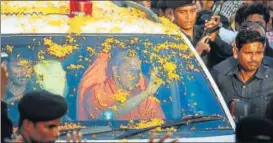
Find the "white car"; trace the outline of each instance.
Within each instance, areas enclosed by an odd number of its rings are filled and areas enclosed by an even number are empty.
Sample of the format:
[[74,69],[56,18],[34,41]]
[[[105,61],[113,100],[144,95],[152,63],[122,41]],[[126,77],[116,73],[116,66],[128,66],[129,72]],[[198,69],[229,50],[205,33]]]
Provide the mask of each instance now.
[[[9,56],[2,59],[7,59],[7,64],[17,65],[27,77],[23,77],[15,73],[9,73],[11,78],[20,79],[21,84],[27,86],[25,91],[43,89],[53,92],[65,97],[69,105],[69,111],[63,120],[62,133],[73,130],[82,130],[83,138],[89,142],[119,142],[123,141],[134,142],[148,142],[152,130],[156,132],[156,138],[158,139],[168,132],[173,132],[172,136],[168,141],[178,138],[178,142],[235,142],[235,124],[220,92],[204,64],[192,45],[177,27],[164,18],[159,18],[145,7],[130,1],[125,2],[126,7],[120,7],[109,1],[92,1],[92,16],[87,16],[80,12],[76,13],[74,17],[69,17],[69,1],[3,1],[1,5],[1,50]],[[18,114],[13,107],[18,100],[12,95],[7,95],[11,118],[15,123],[18,119]],[[59,140],[64,142],[64,136]]]

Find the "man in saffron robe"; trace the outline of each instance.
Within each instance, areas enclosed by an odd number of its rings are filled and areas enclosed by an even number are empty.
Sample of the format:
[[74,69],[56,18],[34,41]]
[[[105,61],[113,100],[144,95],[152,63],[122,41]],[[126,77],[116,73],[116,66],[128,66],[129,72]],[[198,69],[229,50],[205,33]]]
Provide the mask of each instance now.
[[[148,84],[145,79],[141,73],[141,62],[137,55],[133,56],[128,53],[128,51],[120,51],[115,55],[113,55],[111,62],[110,60],[111,56],[110,53],[102,53],[98,54],[97,58],[93,63],[86,71],[79,86],[78,98],[77,107],[77,112],[78,120],[103,119],[107,119],[112,117],[117,120],[127,120],[132,119],[136,120],[141,119],[146,119],[157,118],[164,119],[165,116],[161,108],[159,100],[152,96],[157,90],[161,84],[155,82],[155,78],[151,77],[151,78]],[[105,116],[106,112],[108,115]]]

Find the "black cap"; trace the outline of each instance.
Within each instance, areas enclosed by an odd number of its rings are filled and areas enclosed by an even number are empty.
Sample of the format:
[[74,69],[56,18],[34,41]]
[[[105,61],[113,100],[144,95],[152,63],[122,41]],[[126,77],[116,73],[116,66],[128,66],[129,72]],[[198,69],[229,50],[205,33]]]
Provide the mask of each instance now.
[[157,8],[157,5],[159,0],[151,0],[151,8]]
[[261,117],[253,117],[249,116],[251,117],[246,117],[240,120],[239,121],[236,126],[236,140],[239,142],[272,142],[273,140],[273,123],[269,120],[265,118]]
[[44,90],[40,90],[42,91],[34,91],[27,93],[23,96],[19,102],[18,109],[20,114],[20,118],[25,118],[30,120],[34,122],[47,121],[49,121],[57,119],[61,117],[67,113],[68,107],[68,106],[65,100],[62,96],[54,94]]
[[166,6],[169,8],[174,8],[186,6],[190,5],[195,4],[195,2],[194,4],[195,0],[166,0]]
[[166,7],[166,0],[159,0],[157,3],[157,8],[162,9],[166,9],[167,5]]

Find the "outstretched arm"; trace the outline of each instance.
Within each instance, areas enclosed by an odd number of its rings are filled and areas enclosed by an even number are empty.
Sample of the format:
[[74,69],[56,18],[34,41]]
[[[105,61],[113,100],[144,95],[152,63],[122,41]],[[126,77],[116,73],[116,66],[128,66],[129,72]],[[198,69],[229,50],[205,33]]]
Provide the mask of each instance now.
[[129,98],[126,102],[122,104],[121,103],[117,103],[111,107],[114,107],[115,109],[114,113],[113,111],[115,117],[119,116],[123,114],[125,114],[129,112],[139,105],[139,104],[150,96],[153,95],[162,84],[163,83],[162,80],[156,77],[155,74],[153,74],[146,89],[142,92]]

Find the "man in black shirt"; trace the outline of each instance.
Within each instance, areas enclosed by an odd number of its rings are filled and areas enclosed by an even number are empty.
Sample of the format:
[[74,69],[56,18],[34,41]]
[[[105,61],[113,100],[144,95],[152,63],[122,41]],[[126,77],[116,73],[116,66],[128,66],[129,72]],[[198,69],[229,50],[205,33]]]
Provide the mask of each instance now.
[[[204,31],[205,30],[196,25],[195,24],[197,13],[197,5],[191,0],[182,0],[180,1],[166,1],[166,6],[167,8],[171,8],[173,9],[174,17],[174,23],[180,27],[181,28],[181,32],[183,32],[192,44],[196,49],[198,53],[202,58],[207,67],[210,68],[214,65],[231,56],[232,56],[232,46],[226,43],[218,36],[218,32],[216,31],[208,35],[203,35]],[[220,20],[218,16],[213,16],[209,22],[208,20],[205,25],[205,29],[207,29],[218,25]]]
[[[266,106],[272,97],[268,96],[273,94],[273,68],[265,63],[270,61],[268,58],[264,59],[264,49],[265,37],[261,36],[259,32],[255,30],[244,29],[239,32],[236,38],[236,48],[233,48],[234,55],[233,56],[235,60],[228,59],[217,65],[213,68],[211,72],[221,92],[233,115],[237,117],[237,119],[244,115],[259,115],[263,116],[265,114]],[[236,114],[237,111],[244,111],[243,115]],[[241,104],[243,109],[236,108],[240,106]]]

